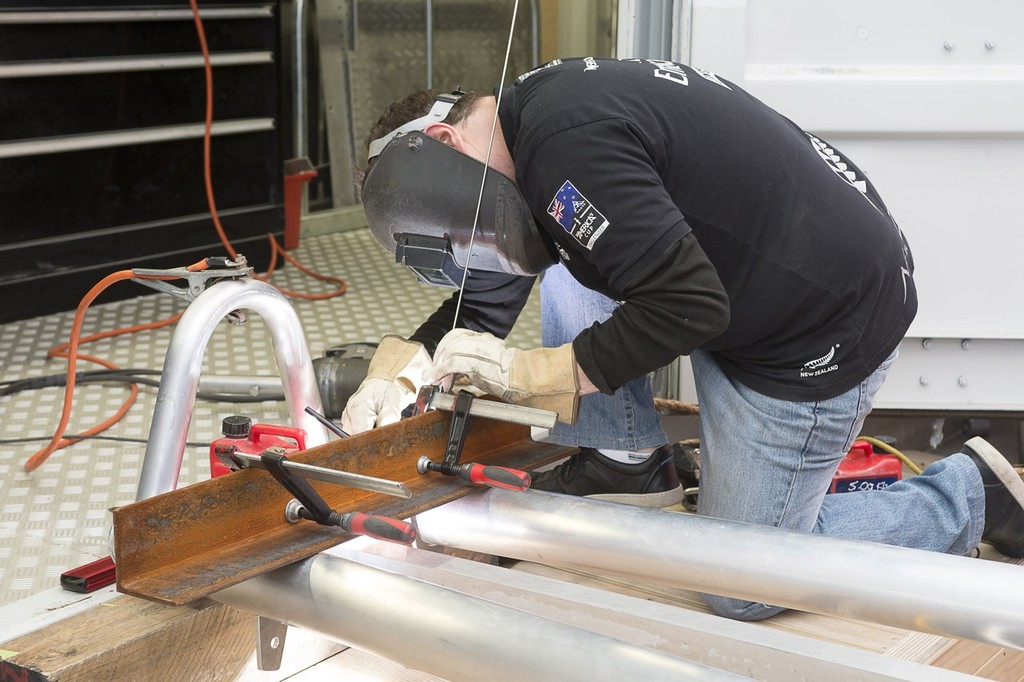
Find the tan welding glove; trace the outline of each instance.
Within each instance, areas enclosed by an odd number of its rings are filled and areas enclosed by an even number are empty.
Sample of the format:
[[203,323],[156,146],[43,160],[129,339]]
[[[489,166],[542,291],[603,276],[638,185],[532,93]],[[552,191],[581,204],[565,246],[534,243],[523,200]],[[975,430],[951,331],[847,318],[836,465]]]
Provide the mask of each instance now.
[[555,348],[541,348],[526,350],[505,347],[505,342],[490,334],[457,329],[447,333],[434,352],[434,365],[423,377],[426,382],[436,383],[449,376],[456,380],[463,379],[473,386],[508,402],[558,412],[558,420],[572,425],[576,422],[579,399],[579,386],[574,355],[571,343]]
[[420,343],[408,341],[396,335],[387,335],[382,339],[369,364],[367,376],[348,401],[342,415],[342,429],[352,435],[380,426],[400,421],[402,410],[415,401],[418,390],[423,383],[422,375],[431,367],[431,357]]

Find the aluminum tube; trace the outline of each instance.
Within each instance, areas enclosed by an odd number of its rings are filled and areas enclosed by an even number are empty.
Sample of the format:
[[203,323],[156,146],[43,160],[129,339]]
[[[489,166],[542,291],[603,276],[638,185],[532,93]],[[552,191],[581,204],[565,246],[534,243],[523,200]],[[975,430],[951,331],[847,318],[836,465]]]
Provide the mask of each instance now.
[[[293,158],[305,158],[308,154],[306,139],[306,53],[306,0],[295,0],[294,21],[294,92],[293,113],[294,119]],[[302,204],[306,204],[304,195]],[[304,185],[303,194],[306,194]]]
[[[59,153],[188,139],[200,138],[204,136],[205,124],[182,124],[149,128],[12,141],[0,143],[0,159],[22,156],[32,156],[51,153]],[[274,118],[255,118],[216,122],[211,125],[211,135],[215,136],[272,130],[274,126]]]
[[729,673],[424,582],[341,558],[322,554],[217,592],[212,598],[231,606],[316,632],[330,639],[449,680],[550,680],[591,682],[598,679],[659,681],[666,680],[744,679]]
[[419,541],[562,567],[623,575],[694,590],[824,614],[1024,649],[1024,568],[1015,565],[772,528],[535,491],[520,493],[493,489],[485,494],[469,496],[416,516]]
[[531,0],[531,68],[539,65],[539,13],[538,0]]
[[425,5],[425,50],[426,72],[426,83],[425,87],[429,89],[433,88],[433,13],[432,0],[426,0]]
[[285,396],[280,377],[274,376],[240,376],[204,375],[199,378],[198,390],[207,392],[241,396],[260,397],[267,399],[283,399]]
[[327,431],[315,418],[305,412],[306,405],[320,412],[322,407],[309,353],[298,316],[285,297],[271,285],[254,279],[221,281],[200,294],[189,306],[176,326],[167,351],[136,498],[136,502],[176,488],[190,423],[205,349],[214,330],[225,316],[235,310],[248,309],[263,317],[270,331],[292,424],[305,430],[307,448],[328,442]]

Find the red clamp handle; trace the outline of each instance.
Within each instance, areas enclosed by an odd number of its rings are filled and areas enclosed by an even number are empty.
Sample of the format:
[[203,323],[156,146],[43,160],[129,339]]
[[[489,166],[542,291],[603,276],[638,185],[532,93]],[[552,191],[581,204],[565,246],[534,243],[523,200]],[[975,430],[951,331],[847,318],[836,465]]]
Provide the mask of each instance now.
[[370,515],[360,512],[352,512],[342,515],[340,526],[347,531],[381,540],[410,545],[415,541],[416,537],[415,529],[411,524],[398,520],[382,516]]
[[468,463],[458,467],[460,476],[471,483],[487,485],[493,487],[521,491],[528,489],[531,483],[531,478],[528,472],[505,467],[486,465],[475,463]]

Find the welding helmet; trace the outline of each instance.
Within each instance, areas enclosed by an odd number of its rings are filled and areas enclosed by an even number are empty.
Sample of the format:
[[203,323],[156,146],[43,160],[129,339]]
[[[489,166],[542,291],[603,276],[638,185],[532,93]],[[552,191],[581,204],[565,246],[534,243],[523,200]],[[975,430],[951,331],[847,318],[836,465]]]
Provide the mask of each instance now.
[[[365,177],[362,197],[368,224],[375,239],[385,248],[395,254],[396,261],[410,268],[421,281],[431,285],[459,288],[464,268],[529,276],[537,275],[555,262],[544,237],[540,233],[525,201],[515,184],[504,175],[416,129],[402,129],[414,124],[423,126],[440,119],[427,115],[375,142],[378,156]],[[478,198],[480,202],[479,216],[470,254],[470,244]],[[481,199],[480,188],[485,168],[487,174]]]

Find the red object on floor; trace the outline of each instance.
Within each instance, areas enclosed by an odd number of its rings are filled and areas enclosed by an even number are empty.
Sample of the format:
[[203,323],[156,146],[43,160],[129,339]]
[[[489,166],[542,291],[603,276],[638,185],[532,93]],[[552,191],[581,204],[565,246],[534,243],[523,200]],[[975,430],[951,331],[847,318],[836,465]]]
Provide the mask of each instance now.
[[299,428],[264,424],[252,424],[250,419],[243,417],[230,417],[224,420],[224,436],[211,443],[210,452],[211,478],[230,473],[231,469],[221,463],[217,455],[217,448],[233,448],[244,454],[259,455],[270,447],[280,447],[288,451],[305,450],[305,431]]
[[60,577],[60,584],[63,589],[79,593],[88,593],[109,585],[115,581],[115,564],[110,556],[104,558],[65,572]]
[[284,197],[285,227],[283,244],[285,249],[293,249],[298,247],[301,228],[303,186],[318,175],[308,159],[304,158],[287,160],[284,165]]
[[872,445],[866,441],[856,440],[837,470],[830,487],[829,493],[839,493],[883,489],[900,480],[902,476],[902,462],[896,456],[874,452]]

